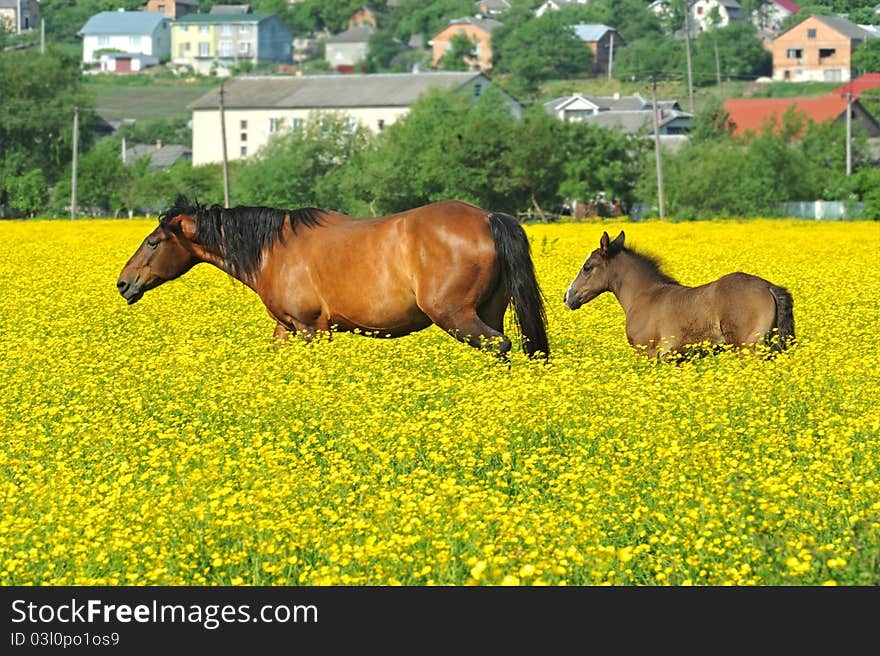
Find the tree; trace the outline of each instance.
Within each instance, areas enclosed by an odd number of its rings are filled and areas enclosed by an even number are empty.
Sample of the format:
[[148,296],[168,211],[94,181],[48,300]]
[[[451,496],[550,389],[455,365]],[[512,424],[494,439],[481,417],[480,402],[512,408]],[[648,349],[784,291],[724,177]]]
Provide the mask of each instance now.
[[512,74],[511,86],[517,91],[526,94],[536,94],[542,81],[592,73],[593,58],[592,53],[577,37],[572,26],[553,11],[540,17],[524,22],[517,30],[509,34],[500,45],[500,50],[495,58],[498,72]]
[[[698,86],[704,86],[716,83],[719,67],[722,78],[745,78],[752,79],[759,76],[768,75],[772,72],[772,55],[762,45],[755,27],[749,23],[735,22],[727,26],[701,33],[697,39],[693,62],[694,84]],[[716,62],[716,47],[718,58]]]
[[855,51],[852,56],[852,64],[859,74],[880,71],[880,37],[863,41]]
[[332,206],[336,200],[335,186],[338,182],[339,171],[354,154],[368,147],[372,139],[370,131],[343,114],[324,112],[312,112],[301,128],[277,135],[265,146],[240,170],[235,187],[235,204],[255,204],[281,207]]
[[615,56],[614,74],[618,79],[627,81],[650,80],[654,76],[660,77],[671,76],[681,76],[684,80],[686,75],[684,50],[680,43],[675,40],[657,35],[652,35],[633,42],[628,43],[626,47],[619,50]]
[[368,53],[366,59],[366,73],[374,73],[384,71],[391,69],[393,60],[404,51],[402,44],[398,41],[390,31],[379,29],[372,34],[369,38],[368,45]]
[[475,48],[474,44],[466,34],[455,34],[450,41],[450,49],[442,56],[438,62],[438,69],[450,71],[463,71],[468,70],[469,66],[468,61],[475,56]]
[[75,106],[80,108],[79,133],[81,147],[84,152],[94,139],[88,124],[94,102],[84,91],[78,62],[73,58],[48,52],[40,57],[29,51],[0,51],[0,198],[7,197],[14,179],[38,169],[42,171],[47,184],[53,185],[71,159],[74,112]]

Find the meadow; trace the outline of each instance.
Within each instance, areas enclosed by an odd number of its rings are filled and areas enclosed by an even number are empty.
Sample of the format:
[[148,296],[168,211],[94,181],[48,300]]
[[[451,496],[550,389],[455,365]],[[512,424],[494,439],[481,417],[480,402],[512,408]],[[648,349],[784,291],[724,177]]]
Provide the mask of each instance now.
[[[151,292],[131,307],[115,291],[117,274],[156,220],[0,221],[0,585],[754,585],[880,585],[880,316],[880,222],[827,223],[797,220],[571,223],[527,226],[539,279],[546,295],[552,355],[548,364],[527,360],[516,346],[509,368],[433,328],[395,340],[341,334],[307,345],[271,346],[272,323],[256,295],[208,264]],[[625,228],[628,244],[660,256],[666,271],[686,284],[701,284],[733,270],[747,270],[792,291],[798,344],[772,361],[728,352],[676,365],[641,358],[626,343],[623,312],[609,293],[572,313],[562,305],[563,292],[604,229],[613,236]]]

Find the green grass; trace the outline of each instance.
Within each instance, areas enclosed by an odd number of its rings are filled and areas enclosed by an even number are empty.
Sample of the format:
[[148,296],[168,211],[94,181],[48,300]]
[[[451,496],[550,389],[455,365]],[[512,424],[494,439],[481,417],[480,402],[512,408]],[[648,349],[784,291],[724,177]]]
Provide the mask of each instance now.
[[192,115],[187,105],[218,85],[220,80],[210,77],[194,77],[178,78],[162,75],[139,74],[141,75],[100,75],[86,76],[86,86],[95,94],[97,113],[107,120],[131,118],[139,120],[154,118],[173,118]]

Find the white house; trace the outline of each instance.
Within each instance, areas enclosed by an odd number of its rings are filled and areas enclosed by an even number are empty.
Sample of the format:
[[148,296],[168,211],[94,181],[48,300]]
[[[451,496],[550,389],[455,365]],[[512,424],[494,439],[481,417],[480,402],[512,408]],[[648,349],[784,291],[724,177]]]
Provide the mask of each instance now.
[[[434,89],[465,94],[475,101],[491,84],[490,78],[479,72],[424,72],[353,75],[272,76],[236,77],[224,84],[224,121],[227,145],[226,157],[230,160],[243,160],[253,155],[275,135],[298,129],[315,113],[342,115],[378,133],[409,112],[412,104],[421,94]],[[189,105],[192,110],[192,162],[195,166],[223,161],[223,152],[219,106],[219,92],[215,88]],[[522,109],[517,101],[502,91],[500,95],[515,117],[520,118]]]
[[[77,34],[83,38],[83,66],[87,68],[97,68],[100,63],[100,70],[124,72],[127,66],[157,63],[163,59],[169,59],[171,50],[171,20],[161,12],[125,11],[101,12],[91,17]],[[114,63],[110,70],[110,62]],[[113,55],[109,57],[101,55]]]
[[751,18],[753,23],[760,32],[767,32],[774,33],[779,31],[784,20],[790,16],[799,12],[800,8],[798,4],[789,0],[769,0],[755,9]]
[[546,0],[534,10],[535,17],[540,17],[548,11],[556,11],[565,6],[574,5],[584,5],[588,4],[589,0]]

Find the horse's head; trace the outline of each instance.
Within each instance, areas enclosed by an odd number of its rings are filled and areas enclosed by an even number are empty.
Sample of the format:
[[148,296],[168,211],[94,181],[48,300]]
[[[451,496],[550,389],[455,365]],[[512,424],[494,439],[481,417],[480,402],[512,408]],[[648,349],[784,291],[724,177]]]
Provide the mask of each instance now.
[[202,260],[194,254],[193,239],[195,232],[195,221],[190,215],[178,214],[173,216],[164,215],[159,224],[144,240],[122,269],[117,282],[117,289],[130,305],[137,302],[145,292],[180,276]]
[[605,231],[600,240],[600,247],[591,252],[578,273],[567,289],[564,298],[565,305],[570,309],[575,310],[609,289],[611,280],[610,268],[613,258],[623,249],[625,236],[623,230],[612,242]]

